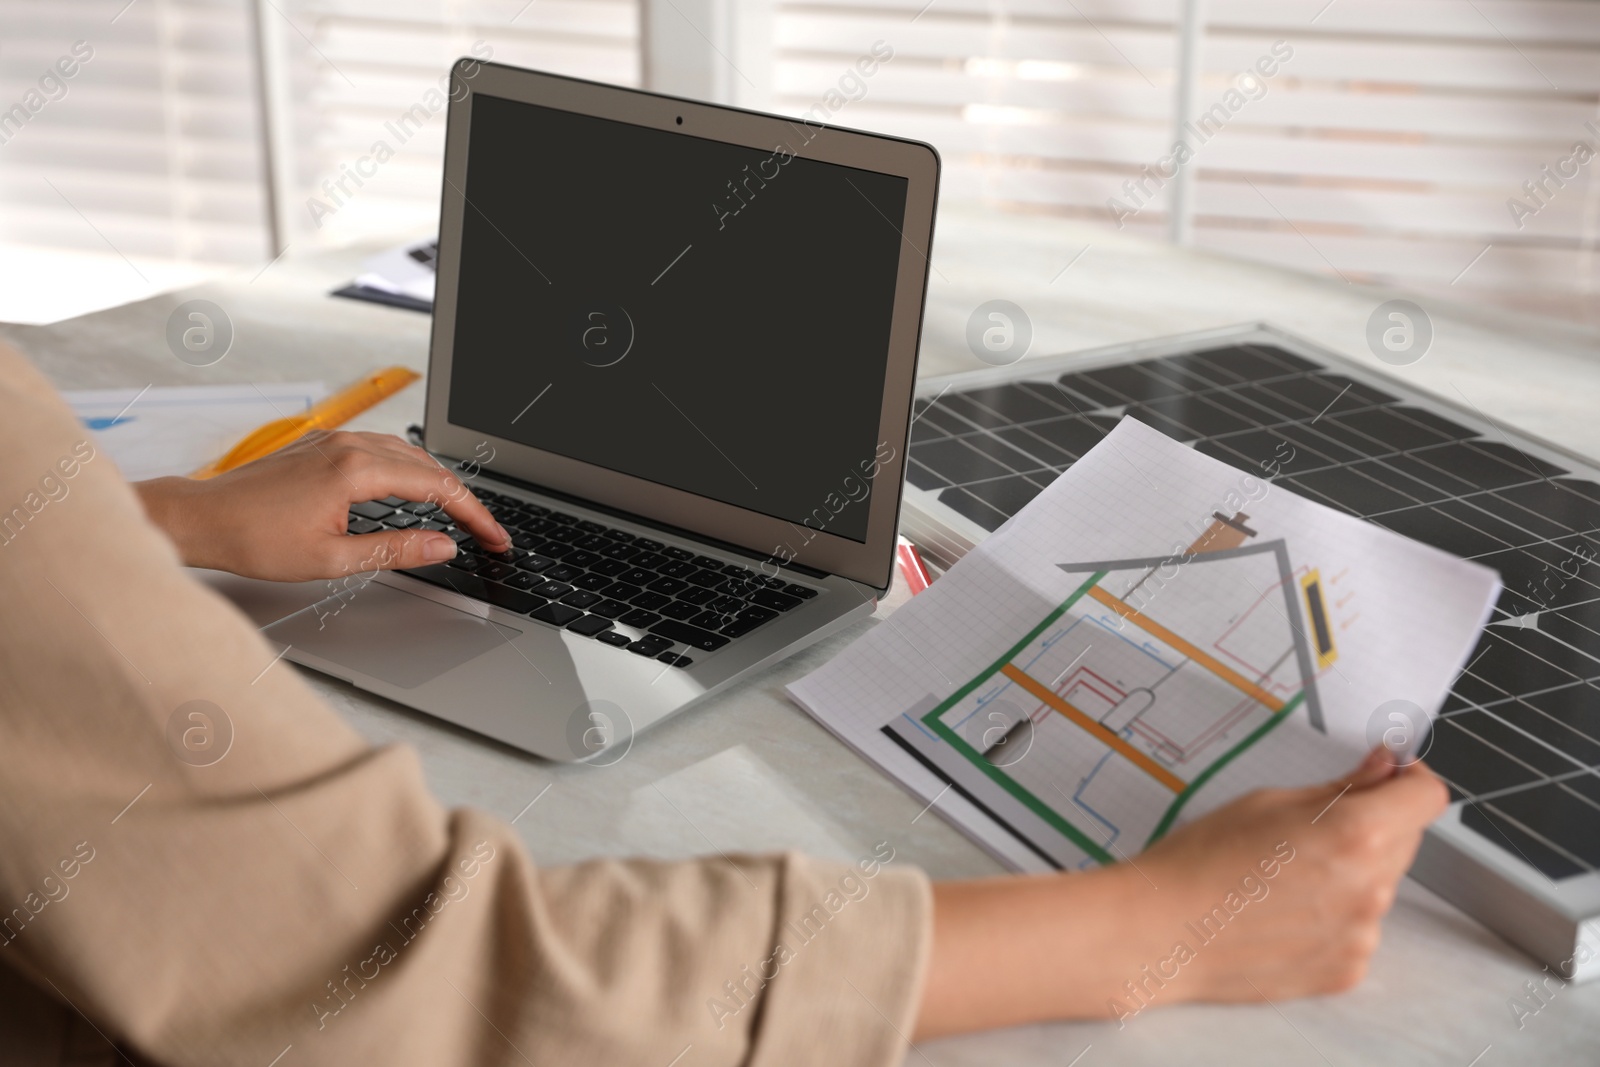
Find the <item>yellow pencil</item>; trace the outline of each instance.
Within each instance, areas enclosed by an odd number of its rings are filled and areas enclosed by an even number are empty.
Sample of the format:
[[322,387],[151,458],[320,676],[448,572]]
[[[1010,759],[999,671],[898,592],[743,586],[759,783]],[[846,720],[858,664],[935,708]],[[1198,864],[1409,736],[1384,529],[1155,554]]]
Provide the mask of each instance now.
[[191,473],[190,478],[208,479],[263,457],[293,442],[311,431],[332,429],[345,423],[421,378],[420,374],[405,367],[393,366],[368,376],[345,389],[321,401],[302,413],[265,424],[245,437],[221,458]]

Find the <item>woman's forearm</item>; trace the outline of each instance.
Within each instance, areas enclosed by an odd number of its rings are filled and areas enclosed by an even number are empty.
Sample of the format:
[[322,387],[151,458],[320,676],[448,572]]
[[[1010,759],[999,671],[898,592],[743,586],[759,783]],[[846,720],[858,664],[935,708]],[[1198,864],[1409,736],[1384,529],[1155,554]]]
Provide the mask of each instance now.
[[1051,1019],[1098,1016],[1106,1013],[1108,1000],[1150,958],[1144,943],[1153,936],[1158,894],[1126,864],[1081,873],[940,883],[935,886],[934,946],[923,994],[916,1037],[922,1038]]

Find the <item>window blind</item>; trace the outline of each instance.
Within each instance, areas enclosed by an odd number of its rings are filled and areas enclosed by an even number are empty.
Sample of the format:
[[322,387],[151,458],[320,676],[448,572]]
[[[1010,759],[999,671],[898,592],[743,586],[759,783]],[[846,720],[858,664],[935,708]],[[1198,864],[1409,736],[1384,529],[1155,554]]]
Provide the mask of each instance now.
[[363,236],[427,230],[437,224],[445,122],[440,77],[463,55],[631,86],[639,81],[639,11],[635,0],[277,0],[294,28],[285,38],[293,75],[294,103],[292,122],[297,160],[289,233],[298,242],[340,243]]
[[[1192,182],[1192,240],[1202,247],[1366,282],[1594,319],[1600,215],[1600,140],[1600,4],[1567,0],[1209,0],[1193,107],[1198,132],[1181,172]],[[751,71],[774,109],[931,140],[946,158],[944,197],[1065,216],[1160,237],[1167,232],[1172,191],[1178,0],[773,0],[771,69]],[[0,22],[0,246],[74,249],[136,263],[142,279],[161,263],[221,264],[260,261],[271,245],[251,3],[246,0],[9,0]],[[434,226],[445,116],[428,102],[447,63],[465,53],[632,86],[640,82],[640,0],[258,0],[280,43],[269,55],[286,91],[280,116],[292,167],[278,191],[286,238],[304,246]],[[381,141],[389,151],[382,163],[362,162]]]
[[259,258],[264,251],[262,190],[254,72],[243,3],[238,0],[80,0],[67,4],[31,0],[10,0],[0,8],[0,238],[0,242],[119,255],[137,264],[164,260],[214,264]]
[[[1344,278],[1593,319],[1600,226],[1600,166],[1574,162],[1575,144],[1600,144],[1600,5],[1580,0],[1209,0],[1193,110],[1214,116],[1192,137],[1193,240],[1199,246]],[[1178,5],[1172,0],[933,0],[875,0],[869,7],[837,0],[778,1],[775,84],[777,106],[799,114],[826,100],[850,62],[875,41],[887,42],[895,57],[848,94],[831,120],[926,139],[940,148],[946,163],[944,195],[1019,210],[1060,214],[1161,237],[1173,187],[1150,176],[1172,171]]]

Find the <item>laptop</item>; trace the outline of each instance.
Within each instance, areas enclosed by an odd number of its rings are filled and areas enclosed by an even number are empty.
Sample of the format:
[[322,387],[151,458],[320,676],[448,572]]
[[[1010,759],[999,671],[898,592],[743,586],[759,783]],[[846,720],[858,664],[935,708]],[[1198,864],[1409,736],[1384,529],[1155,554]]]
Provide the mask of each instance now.
[[462,550],[449,564],[285,586],[208,573],[296,663],[550,760],[619,760],[641,731],[868,614],[891,581],[939,170],[937,152],[925,144],[465,59],[452,69],[423,445],[462,477],[514,537],[513,552],[491,558],[432,501],[380,500],[351,505],[350,533],[417,527],[450,531]]

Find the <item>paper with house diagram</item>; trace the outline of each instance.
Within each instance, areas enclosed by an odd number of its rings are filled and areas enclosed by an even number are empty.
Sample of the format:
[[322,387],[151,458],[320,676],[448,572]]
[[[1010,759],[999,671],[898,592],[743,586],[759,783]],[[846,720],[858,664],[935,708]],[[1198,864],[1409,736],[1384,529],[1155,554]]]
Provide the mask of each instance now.
[[935,583],[826,665],[790,687],[791,696],[833,731],[1004,860],[1023,869],[1078,868],[1136,853],[1175,826],[1258,786],[1307,784],[1344,774],[1395,722],[1420,734],[1425,723],[1390,719],[1395,707],[1415,708],[1412,719],[1432,719],[1501,589],[1496,573],[1273,487],[1266,471],[1239,471],[1126,418],[1100,444]]

